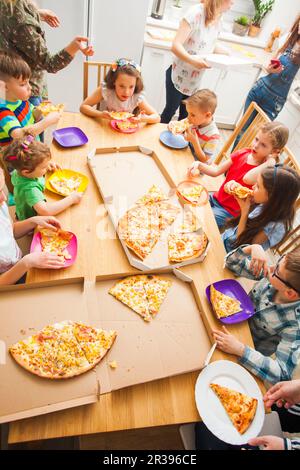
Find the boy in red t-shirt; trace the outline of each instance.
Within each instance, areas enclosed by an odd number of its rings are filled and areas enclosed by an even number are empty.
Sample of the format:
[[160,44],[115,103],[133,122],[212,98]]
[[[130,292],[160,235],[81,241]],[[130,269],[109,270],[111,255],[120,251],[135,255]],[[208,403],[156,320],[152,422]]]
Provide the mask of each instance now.
[[224,190],[224,185],[228,182],[232,181],[237,182],[251,189],[257,179],[258,174],[267,166],[274,165],[280,152],[287,142],[289,133],[287,127],[280,123],[275,121],[265,124],[261,127],[253,141],[251,148],[247,148],[241,149],[233,153],[231,157],[219,165],[210,165],[200,162],[194,162],[188,171],[188,176],[196,176],[202,173],[214,177],[226,173],[226,177],[218,192],[210,196],[210,202],[219,228],[223,228],[227,219],[240,215],[240,208],[234,196],[227,194]]

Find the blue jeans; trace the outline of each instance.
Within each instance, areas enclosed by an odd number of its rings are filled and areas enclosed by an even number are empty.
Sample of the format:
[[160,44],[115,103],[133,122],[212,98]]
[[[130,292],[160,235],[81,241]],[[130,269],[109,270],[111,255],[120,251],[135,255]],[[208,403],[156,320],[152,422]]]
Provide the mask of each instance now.
[[209,202],[212,208],[217,224],[219,229],[224,227],[225,223],[228,218],[233,218],[233,216],[222,206],[221,206],[213,196],[211,192],[209,195]]
[[179,107],[179,121],[187,117],[187,112],[185,106],[181,101],[189,97],[183,94],[176,89],[172,81],[171,75],[172,71],[172,65],[166,70],[166,105],[161,115],[161,123],[169,123]]
[[[254,85],[250,91],[248,95],[245,103],[244,114],[253,100],[267,115],[271,121],[275,120],[277,116],[282,109],[285,103],[286,99],[279,96],[275,93],[268,87],[264,83],[260,78]],[[257,113],[258,112],[254,111],[246,123],[237,137],[234,143],[233,150],[240,140],[243,134],[248,128],[254,119]]]
[[[29,102],[34,106],[39,106],[39,105],[42,101],[42,97],[40,96],[32,96],[29,98]],[[44,133],[43,131],[40,135],[39,133],[40,141],[43,142],[44,142]]]

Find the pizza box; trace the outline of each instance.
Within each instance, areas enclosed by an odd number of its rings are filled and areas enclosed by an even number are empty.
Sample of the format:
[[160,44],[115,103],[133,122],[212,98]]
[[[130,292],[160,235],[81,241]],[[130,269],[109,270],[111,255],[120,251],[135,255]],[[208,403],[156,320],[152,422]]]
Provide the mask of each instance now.
[[[96,402],[100,395],[129,386],[201,369],[211,345],[200,312],[200,301],[191,279],[183,273],[175,269],[171,272],[159,274],[171,280],[172,284],[157,316],[148,324],[140,316],[107,292],[117,280],[133,273],[98,276],[95,282],[78,278],[35,284],[0,287],[1,316],[0,321],[1,340],[0,345],[0,424]],[[39,377],[25,370],[13,359],[8,350],[10,346],[20,340],[25,339],[46,326],[64,320],[81,321],[89,325],[109,330],[113,329],[117,330],[117,337],[111,349],[99,364],[93,369],[79,376],[63,380],[52,380]],[[112,369],[109,364],[115,360],[118,368]]]
[[223,70],[235,69],[236,70],[244,70],[254,66],[257,64],[257,61],[236,56],[229,55],[223,54],[210,54],[203,56],[203,58],[207,64],[211,67]]
[[[178,222],[183,221],[185,211],[190,210],[188,204],[182,205],[176,194],[176,184],[169,175],[155,153],[152,150],[137,146],[128,147],[93,149],[88,156],[88,165],[94,177],[107,211],[118,235],[118,221],[135,202],[151,188],[154,184],[160,187],[169,197],[169,202],[178,207],[179,213],[174,223],[166,228],[150,254],[143,260],[137,257],[126,245],[123,239],[119,238],[130,264],[141,271],[158,270],[169,270],[204,261],[209,248],[209,242],[205,251],[198,257],[180,262],[170,264],[168,257],[168,246],[167,242],[168,234],[173,232]],[[198,233],[202,233],[201,228]]]
[[165,279],[171,280],[172,283],[157,315],[149,322],[145,322],[138,314],[108,293],[109,289],[119,280],[133,273],[96,276],[96,283],[88,283],[87,288],[89,289],[88,298],[92,315],[90,319],[91,324],[106,329],[113,329],[117,331],[117,337],[114,345],[110,352],[108,362],[116,360],[117,368],[97,368],[96,372],[100,388],[100,393],[104,393],[109,390],[116,390],[126,387],[202,369],[208,352],[212,346],[202,319],[200,311],[200,301],[191,278],[175,268],[172,272],[157,273],[153,272],[147,274],[156,274]]
[[47,283],[9,286],[1,287],[0,292],[1,313],[0,320],[0,384],[0,423],[8,422],[86,404],[97,402],[98,385],[93,370],[72,379],[60,380],[51,380],[39,377],[29,372],[15,362],[8,350],[11,345],[30,336],[47,325],[66,320],[79,320],[89,323],[83,277],[69,280]]

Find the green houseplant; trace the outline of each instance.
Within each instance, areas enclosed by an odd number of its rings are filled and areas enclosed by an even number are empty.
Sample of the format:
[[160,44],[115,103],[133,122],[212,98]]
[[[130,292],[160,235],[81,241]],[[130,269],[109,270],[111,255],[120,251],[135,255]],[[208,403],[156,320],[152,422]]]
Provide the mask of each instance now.
[[272,10],[275,0],[253,0],[253,2],[255,9],[255,13],[251,21],[251,23],[248,34],[253,37],[257,36],[260,31],[261,27],[262,20],[264,19],[268,12]]
[[237,35],[241,36],[245,36],[249,28],[250,21],[248,17],[246,16],[242,16],[234,20],[232,32]]

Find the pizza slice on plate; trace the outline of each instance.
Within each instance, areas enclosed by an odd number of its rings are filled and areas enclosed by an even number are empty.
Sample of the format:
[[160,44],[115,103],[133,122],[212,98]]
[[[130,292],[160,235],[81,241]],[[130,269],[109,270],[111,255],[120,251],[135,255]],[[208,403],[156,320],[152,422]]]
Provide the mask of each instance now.
[[226,411],[230,419],[237,430],[240,434],[244,434],[247,430],[252,422],[255,416],[257,408],[258,400],[249,396],[228,388],[211,382],[210,387],[215,393],[219,399]]
[[229,194],[234,195],[241,199],[245,199],[246,197],[250,195],[252,196],[253,194],[253,190],[241,185],[237,182],[235,182],[236,184],[232,190],[228,187],[231,185],[227,184],[231,182],[229,182],[224,185],[224,191],[228,193]]
[[61,230],[41,229],[40,231],[41,237],[41,241],[42,251],[56,254],[62,257],[67,260],[72,258],[67,249],[67,245],[68,246],[73,236],[73,234],[69,232]]
[[116,120],[124,120],[129,119],[129,118],[134,116],[134,114],[128,112],[122,111],[112,111],[109,113],[112,118]]
[[64,196],[69,196],[72,192],[77,191],[82,182],[82,178],[78,176],[72,176],[68,178],[63,176],[59,176],[53,175],[53,176],[49,178],[49,182],[52,187],[58,192]]
[[213,284],[210,287],[210,297],[212,305],[215,311],[218,318],[227,317],[239,312],[242,310],[240,302],[236,299],[224,294],[216,289]]
[[195,205],[200,203],[202,195],[203,190],[204,190],[203,186],[199,185],[194,185],[194,186],[186,188],[181,188],[183,189],[178,190],[179,194],[188,202]]
[[120,120],[119,122],[117,119],[116,126],[117,128],[124,131],[125,130],[129,130],[136,129],[138,127],[138,123],[125,120],[123,121]]
[[198,234],[194,232],[190,233],[179,233],[169,234],[168,239],[168,246],[169,262],[180,262],[198,257],[204,252],[207,246],[208,242],[207,238],[205,233]]

